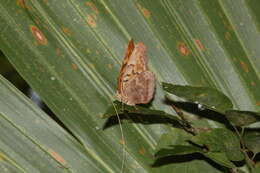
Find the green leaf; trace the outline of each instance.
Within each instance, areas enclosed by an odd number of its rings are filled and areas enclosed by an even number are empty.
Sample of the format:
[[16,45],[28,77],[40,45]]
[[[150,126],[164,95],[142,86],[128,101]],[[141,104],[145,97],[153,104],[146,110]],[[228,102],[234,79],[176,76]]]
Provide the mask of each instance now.
[[[176,136],[176,131],[173,130],[168,133],[163,134],[160,139],[157,146],[157,151],[155,155],[158,158],[163,158],[169,156],[174,156],[190,154],[196,153],[200,153],[206,157],[223,166],[230,168],[234,168],[235,166],[227,157],[225,153],[221,152],[208,152],[202,148],[192,145],[190,145],[187,141],[191,139],[191,135],[184,132],[183,132],[179,134],[183,134],[180,136]],[[173,145],[176,144],[178,145]]]
[[195,146],[191,146],[177,145],[172,145],[167,148],[163,148],[156,153],[155,156],[158,158],[170,156],[179,155],[183,155],[195,153],[197,152],[202,153],[203,151],[204,150],[200,148]]
[[206,87],[199,87],[187,86],[175,85],[168,83],[162,83],[163,89],[168,92],[184,99],[187,101],[197,103],[195,104],[200,104],[208,109],[217,110],[220,112],[224,112],[225,110],[232,109],[233,107],[232,103],[229,98],[219,91],[215,89]]
[[96,172],[100,170],[97,165],[87,152],[85,148],[67,132],[42,111],[15,88],[0,75],[0,91],[1,95],[0,100],[0,129],[1,133],[0,138],[0,158],[1,162],[0,166],[0,170],[8,172],[32,172],[36,173],[47,172],[51,172],[55,169],[55,172],[82,172],[86,169],[92,172]]
[[236,166],[228,159],[226,154],[222,152],[208,152],[203,154],[205,155],[203,156],[207,157],[212,160],[219,164],[229,168],[235,168]]
[[259,112],[245,111],[233,110],[229,110],[225,112],[225,115],[228,120],[233,124],[236,126],[244,126],[260,121],[260,114]]
[[225,153],[228,159],[232,161],[240,161],[244,159],[244,156],[240,150],[240,142],[237,136],[232,132],[226,129],[222,128],[215,128],[217,129],[212,129],[208,131],[204,132],[202,132],[192,138],[191,141],[199,145],[204,146],[204,145],[208,148],[210,152],[220,152]]
[[165,148],[171,145],[185,145],[189,144],[186,142],[193,136],[182,129],[174,129],[176,128],[169,130],[168,132],[161,135],[160,138],[157,143],[156,150],[157,151],[161,149],[161,148]]
[[162,134],[158,142],[156,147],[156,151],[155,156],[159,158],[161,157],[165,157],[169,155],[177,155],[188,154],[193,153],[198,151],[202,151],[202,149],[198,147],[190,145],[187,141],[192,137],[192,135],[182,130],[178,129],[175,129],[171,130],[167,133]]
[[249,131],[245,133],[243,137],[244,142],[247,148],[255,154],[259,153],[260,151],[260,132],[258,131]]
[[[164,101],[164,92],[159,83],[163,82],[216,88],[231,99],[236,109],[240,110],[259,111],[260,85],[259,75],[260,71],[260,54],[258,34],[258,25],[259,17],[257,8],[260,2],[255,0],[247,1],[232,0],[228,1],[177,0],[155,1],[141,0],[135,1],[109,0],[95,1],[91,0],[83,1],[58,1],[44,0],[40,1],[26,0],[2,0],[0,4],[0,48],[18,72],[41,97],[51,110],[63,124],[80,142],[86,151],[86,157],[90,160],[94,160],[93,165],[96,169],[89,172],[120,172],[124,162],[124,173],[137,172],[185,172],[199,173],[202,171],[213,173],[221,173],[224,169],[218,169],[203,160],[194,159],[188,162],[179,162],[151,168],[150,164],[155,160],[152,156],[161,135],[171,130],[172,127],[162,124],[122,123],[122,132],[119,125],[115,125],[105,130],[101,129],[107,121],[100,118],[114,99],[118,74],[127,43],[132,37],[136,42],[141,41],[147,46],[150,70],[155,73],[157,80],[156,94],[152,103],[152,109],[161,110],[170,114],[175,114]],[[223,127],[219,123],[204,119],[200,119],[209,127]],[[183,134],[174,128],[177,137]],[[12,135],[12,129],[8,129],[8,134]],[[39,129],[45,129],[41,122]],[[53,169],[50,173],[59,171]],[[5,150],[0,146],[1,151]],[[77,158],[72,155],[73,159]]]
[[253,171],[253,173],[259,173],[260,171],[260,164],[258,163],[257,163]]

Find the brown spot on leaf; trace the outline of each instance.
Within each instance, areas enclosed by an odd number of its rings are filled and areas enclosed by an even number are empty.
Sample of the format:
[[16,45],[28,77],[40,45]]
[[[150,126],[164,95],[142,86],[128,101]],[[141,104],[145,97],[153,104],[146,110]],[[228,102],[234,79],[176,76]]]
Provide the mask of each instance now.
[[188,55],[190,51],[189,50],[186,46],[185,43],[181,42],[179,43],[178,44],[178,49],[180,53],[184,56],[187,56]]
[[0,161],[5,160],[6,157],[4,153],[0,152]]
[[122,145],[125,145],[125,141],[122,139],[118,142]]
[[139,151],[140,154],[143,155],[144,155],[146,151],[144,147],[141,147],[141,149]]
[[47,45],[48,43],[47,39],[46,38],[42,32],[35,26],[31,25],[30,28],[31,31],[34,37],[37,41],[39,44],[43,45]]
[[71,65],[73,70],[77,70],[77,68],[78,68],[76,64],[72,63]]
[[34,18],[33,20],[36,24],[40,24],[40,22],[38,18]]
[[205,49],[200,40],[198,39],[193,40],[195,41],[195,44],[198,50],[202,51],[206,50]]
[[68,28],[67,28],[63,26],[61,27],[63,28],[61,28],[63,32],[64,34],[65,32],[65,34],[70,36],[71,34],[71,33]]
[[112,69],[113,67],[113,65],[111,64],[109,64],[107,65],[109,69]]
[[60,48],[56,48],[55,51],[58,56],[61,56],[62,54],[61,49]]
[[248,73],[249,71],[248,66],[245,62],[241,61],[240,60],[240,64],[244,72]]
[[195,128],[200,132],[206,132],[212,130],[210,128],[206,127],[202,127],[200,128]]
[[48,151],[54,159],[60,163],[60,164],[65,165],[67,164],[66,160],[64,160],[62,156],[61,156],[56,152],[51,149],[48,150]]
[[94,6],[96,5],[91,2],[89,1],[85,3],[85,4],[91,8],[97,15],[99,12],[96,6]]
[[16,3],[19,7],[24,8],[26,8],[25,1],[26,0],[17,0]]
[[191,15],[193,15],[193,11],[190,9],[189,8],[188,13]]
[[258,106],[260,106],[260,101],[257,101],[256,104]]
[[95,28],[97,25],[95,20],[91,15],[87,15],[87,22],[91,27]]
[[227,20],[223,20],[224,25],[228,30],[233,31],[233,27],[232,26]]
[[225,38],[226,40],[230,40],[231,39],[231,35],[230,32],[226,32],[225,34]]
[[137,5],[139,9],[142,13],[145,18],[149,19],[151,15],[150,11],[144,7],[143,7],[139,4],[137,4]]
[[91,68],[95,69],[96,68],[95,64],[91,63],[90,66]]
[[218,15],[221,17],[219,18],[223,18],[224,17],[222,12],[218,12]]
[[26,7],[29,11],[31,11],[35,10],[32,6],[27,4]]
[[251,86],[256,86],[256,84],[253,80],[251,83]]
[[[206,83],[205,78],[204,80],[203,78],[199,80],[197,86],[201,87],[206,85]],[[196,84],[195,83],[195,85],[196,85]]]

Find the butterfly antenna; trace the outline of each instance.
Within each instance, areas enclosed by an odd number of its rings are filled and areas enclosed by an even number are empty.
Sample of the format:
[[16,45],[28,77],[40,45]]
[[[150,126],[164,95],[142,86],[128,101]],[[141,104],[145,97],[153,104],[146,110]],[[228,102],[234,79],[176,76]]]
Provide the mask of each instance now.
[[[122,160],[121,171],[119,172],[123,173],[126,160],[126,143],[124,135],[121,121],[117,110],[113,102],[112,103],[112,104],[115,110],[119,125],[120,130],[121,132],[122,144],[123,148],[122,153],[122,158],[123,158]],[[123,108],[123,103],[122,105],[122,110]]]

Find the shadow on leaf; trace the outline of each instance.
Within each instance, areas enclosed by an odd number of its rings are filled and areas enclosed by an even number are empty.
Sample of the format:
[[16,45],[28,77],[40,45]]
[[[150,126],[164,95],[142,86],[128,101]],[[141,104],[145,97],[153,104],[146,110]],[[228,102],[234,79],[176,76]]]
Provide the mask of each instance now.
[[147,107],[147,105],[141,105],[143,106],[138,105],[134,106],[130,106],[122,103],[118,101],[114,101],[113,104],[107,110],[103,116],[103,118],[107,118],[107,120],[103,128],[104,129],[105,129],[118,124],[119,122],[118,118],[123,121],[126,120],[133,123],[150,124],[167,124],[171,125],[175,127],[181,127],[185,124],[184,123],[181,119],[178,118],[174,115],[172,115],[160,110],[154,110]]
[[170,106],[173,105],[179,108],[180,109],[190,113],[198,115],[200,117],[206,118],[220,123],[224,124],[228,126],[230,126],[230,124],[228,120],[226,119],[225,115],[224,115],[220,113],[209,109],[203,108],[199,108],[198,104],[191,102],[176,102],[169,100],[166,97],[165,104],[166,104]]
[[182,126],[178,121],[165,117],[158,115],[145,115],[129,113],[124,113],[126,114],[120,114],[117,118],[117,116],[113,116],[109,117],[103,127],[103,131],[104,130],[111,127],[115,125],[118,125],[119,123],[118,117],[120,118],[122,124],[125,121],[127,121],[131,123],[148,124],[167,124],[177,128],[182,128]]
[[196,160],[201,160],[205,161],[215,168],[222,172],[227,172],[228,170],[228,168],[221,166],[213,161],[207,158],[201,154],[199,153],[193,153],[191,154],[181,155],[169,156],[157,159],[151,166],[154,167],[159,167],[174,164],[183,163],[187,163]]

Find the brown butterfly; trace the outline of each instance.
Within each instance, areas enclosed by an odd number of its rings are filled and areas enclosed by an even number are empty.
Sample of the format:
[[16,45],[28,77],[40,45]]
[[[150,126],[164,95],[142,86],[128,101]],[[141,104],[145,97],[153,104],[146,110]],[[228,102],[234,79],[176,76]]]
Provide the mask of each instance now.
[[155,76],[152,72],[148,70],[148,58],[146,54],[146,46],[142,42],[138,42],[135,47],[133,39],[129,43],[125,55],[123,62],[118,79],[117,95],[117,99],[122,102],[128,105],[145,104],[150,102],[154,95],[155,87]]

